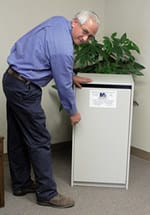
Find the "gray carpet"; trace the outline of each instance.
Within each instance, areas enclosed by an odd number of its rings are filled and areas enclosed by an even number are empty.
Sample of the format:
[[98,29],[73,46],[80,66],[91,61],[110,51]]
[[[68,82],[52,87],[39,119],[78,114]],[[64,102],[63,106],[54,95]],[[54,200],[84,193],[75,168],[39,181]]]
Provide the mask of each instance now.
[[74,199],[76,203],[75,207],[67,209],[59,209],[48,207],[44,207],[36,204],[35,194],[29,194],[23,197],[16,197],[12,195],[10,185],[10,180],[8,168],[8,163],[9,162],[5,161],[5,207],[0,209],[0,215],[62,215],[124,215],[150,215],[150,162],[133,156],[131,156],[130,168],[129,183],[129,188],[128,190],[117,188],[92,187],[70,186],[71,162],[71,150],[67,149],[61,149],[53,152],[53,167],[55,179],[58,185],[58,190],[62,193],[66,195],[70,196]]

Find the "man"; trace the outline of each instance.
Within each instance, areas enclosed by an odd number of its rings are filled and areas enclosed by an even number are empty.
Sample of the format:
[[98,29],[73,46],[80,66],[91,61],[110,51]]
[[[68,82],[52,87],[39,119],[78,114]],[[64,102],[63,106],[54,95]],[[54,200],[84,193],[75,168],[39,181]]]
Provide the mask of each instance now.
[[[5,73],[3,79],[3,87],[7,101],[7,113],[8,135],[8,152],[13,194],[17,196],[21,196],[26,194],[35,192],[38,204],[46,206],[62,207],[64,208],[71,207],[75,204],[72,199],[58,193],[56,184],[53,178],[52,172],[50,150],[50,136],[45,125],[45,115],[41,105],[41,101],[42,87],[46,86],[53,78],[56,84],[61,102],[64,108],[70,116],[71,124],[74,125],[80,121],[81,117],[77,109],[75,99],[74,92],[72,87],[73,83],[80,87],[82,82],[83,83],[91,81],[90,79],[77,76],[73,73],[73,43],[79,45],[87,41],[97,33],[99,26],[99,19],[95,13],[88,11],[80,11],[71,22],[65,18],[60,16],[56,16],[49,19],[34,28],[22,37],[14,44],[8,57],[8,61],[9,67]],[[36,186],[31,178],[30,171],[31,169],[30,162],[32,165],[35,177]]]

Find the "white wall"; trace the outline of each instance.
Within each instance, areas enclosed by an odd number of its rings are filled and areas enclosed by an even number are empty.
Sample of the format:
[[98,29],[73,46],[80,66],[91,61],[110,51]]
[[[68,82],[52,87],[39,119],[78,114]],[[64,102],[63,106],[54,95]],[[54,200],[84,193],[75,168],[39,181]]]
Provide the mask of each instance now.
[[110,34],[116,31],[120,34],[126,32],[130,38],[138,44],[141,50],[141,54],[138,58],[139,62],[143,64],[147,68],[143,70],[144,74],[144,77],[136,78],[135,83],[135,99],[140,105],[134,107],[133,121],[132,145],[136,147],[144,150],[150,152],[150,111],[149,113],[150,107],[150,98],[149,94],[150,90],[150,35],[150,26],[149,22],[150,18],[150,14],[149,10],[150,6],[150,1],[148,0],[140,1],[142,0],[125,0],[127,1],[119,0],[105,0],[105,12],[104,10],[105,17],[105,34]]
[[[127,33],[129,37],[139,44],[141,51],[141,56],[138,57],[141,63],[145,65],[144,77],[137,78],[136,81],[135,98],[139,104],[139,107],[134,107],[133,122],[132,145],[144,150],[150,152],[150,146],[149,142],[150,136],[149,128],[150,122],[150,116],[149,112],[150,108],[150,101],[149,97],[150,87],[150,63],[149,59],[150,53],[150,44],[149,46],[150,30],[149,25],[150,15],[149,11],[150,5],[150,1],[148,0],[141,1],[141,0],[96,0],[90,1],[84,0],[80,1],[64,0],[63,1],[57,0],[53,1],[47,0],[14,0],[12,1],[6,0],[1,2],[0,13],[1,17],[0,22],[1,29],[0,38],[0,81],[2,78],[3,73],[7,66],[6,59],[12,45],[21,35],[25,33],[34,26],[52,15],[63,15],[70,19],[71,19],[74,14],[81,9],[91,9],[98,13],[101,19],[101,25],[99,37],[101,38],[104,34],[108,35],[115,31],[121,34],[125,32]],[[53,143],[66,141],[71,139],[71,127],[68,118],[64,112],[59,113],[56,102],[54,99],[57,95],[51,88],[49,84],[44,90],[43,101],[44,108],[47,116],[47,122],[48,128],[51,132]],[[6,133],[5,98],[2,91],[1,82],[0,83],[0,135],[5,136],[5,142],[6,140]]]
[[[82,1],[76,0],[77,1],[69,0],[57,0],[53,1],[47,0],[14,0],[12,1],[8,0],[4,0],[6,1],[1,1],[0,12],[1,19],[0,20],[1,31],[0,36],[0,99],[0,135],[4,136],[6,141],[7,132],[6,127],[5,98],[3,93],[1,84],[2,76],[7,66],[6,60],[9,53],[10,49],[13,44],[18,38],[29,30],[33,27],[46,19],[51,16],[56,15],[63,15],[69,19],[73,17],[75,13],[82,9],[89,9],[93,10],[100,15],[101,21],[102,22],[100,34],[103,35],[104,21],[104,0],[95,0],[91,1],[83,0]],[[43,106],[45,110],[47,118],[47,125],[48,129],[51,133],[52,139],[52,143],[62,142],[66,141],[71,140],[71,126],[67,114],[63,112],[59,113],[58,106],[55,99],[57,96],[56,91],[52,90],[49,84],[43,91]],[[5,145],[5,152],[6,150],[6,143]]]

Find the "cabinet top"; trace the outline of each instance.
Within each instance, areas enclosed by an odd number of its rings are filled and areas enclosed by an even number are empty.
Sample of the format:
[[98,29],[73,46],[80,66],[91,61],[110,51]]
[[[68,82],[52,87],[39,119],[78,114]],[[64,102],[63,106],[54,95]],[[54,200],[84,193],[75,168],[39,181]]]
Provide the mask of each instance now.
[[134,84],[134,83],[132,75],[120,74],[104,74],[88,73],[78,73],[79,76],[91,78],[92,80],[93,81],[87,84],[101,84],[118,85],[129,85],[133,86]]

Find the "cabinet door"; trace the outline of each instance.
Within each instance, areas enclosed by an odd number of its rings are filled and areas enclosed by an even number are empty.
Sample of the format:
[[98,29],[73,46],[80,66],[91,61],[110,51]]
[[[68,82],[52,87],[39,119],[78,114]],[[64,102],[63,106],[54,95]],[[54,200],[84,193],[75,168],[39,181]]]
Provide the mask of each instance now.
[[[76,88],[76,97],[78,109],[81,114],[81,121],[74,127],[73,134],[73,155],[72,176],[74,182],[107,183],[126,184],[127,174],[129,143],[130,116],[131,98],[131,89],[107,89],[99,88],[94,90],[94,88],[83,88],[81,90]],[[105,101],[100,101],[96,100],[94,96],[90,96],[95,92],[99,92],[99,94]],[[113,97],[112,100],[105,97],[111,96],[111,92]]]

